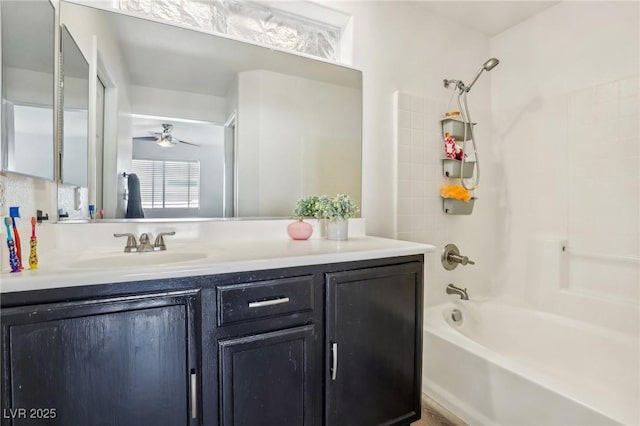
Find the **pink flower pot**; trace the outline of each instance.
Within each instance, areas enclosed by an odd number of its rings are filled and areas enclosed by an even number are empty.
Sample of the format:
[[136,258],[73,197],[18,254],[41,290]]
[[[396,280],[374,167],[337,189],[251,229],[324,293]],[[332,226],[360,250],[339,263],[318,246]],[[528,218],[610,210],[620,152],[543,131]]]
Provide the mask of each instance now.
[[288,225],[287,230],[288,234],[292,239],[297,240],[305,240],[309,239],[313,232],[313,227],[308,223],[304,222],[302,218],[300,218],[296,221]]

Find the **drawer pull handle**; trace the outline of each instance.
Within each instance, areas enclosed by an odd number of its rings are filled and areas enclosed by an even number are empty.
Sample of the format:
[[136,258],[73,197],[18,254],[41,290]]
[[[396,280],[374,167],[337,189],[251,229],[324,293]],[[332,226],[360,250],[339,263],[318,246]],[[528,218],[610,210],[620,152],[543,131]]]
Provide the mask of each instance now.
[[197,377],[195,371],[195,369],[191,369],[190,382],[191,404],[191,415],[192,419],[197,419]]
[[338,347],[337,343],[333,342],[331,345],[332,359],[331,374],[331,378],[334,382],[335,381],[337,377],[338,361]]
[[255,308],[276,305],[286,303],[287,303],[291,300],[287,297],[281,297],[283,298],[279,298],[261,301],[249,302],[248,307],[251,308]]

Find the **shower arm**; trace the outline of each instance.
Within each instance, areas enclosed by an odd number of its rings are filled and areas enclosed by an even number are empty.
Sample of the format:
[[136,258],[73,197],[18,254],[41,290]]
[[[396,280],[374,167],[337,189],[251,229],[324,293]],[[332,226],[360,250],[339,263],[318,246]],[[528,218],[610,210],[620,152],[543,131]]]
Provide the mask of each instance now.
[[444,79],[444,87],[449,89],[449,85],[455,83],[455,86],[459,93],[460,94],[469,92],[484,70],[482,67],[475,76],[472,82],[469,86],[466,86],[462,80],[450,80]]
[[474,77],[470,85],[469,86],[465,86],[463,84],[461,90],[463,90],[468,93],[481,75],[485,70],[485,68],[484,66],[480,68]]

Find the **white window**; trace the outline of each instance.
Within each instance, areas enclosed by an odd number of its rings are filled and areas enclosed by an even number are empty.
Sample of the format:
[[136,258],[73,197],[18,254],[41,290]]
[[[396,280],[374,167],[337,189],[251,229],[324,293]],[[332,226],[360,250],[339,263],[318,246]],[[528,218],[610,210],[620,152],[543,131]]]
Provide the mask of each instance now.
[[342,39],[350,19],[349,15],[327,7],[310,2],[255,1],[235,0],[167,0],[163,1],[135,0],[119,0],[119,8],[125,11],[149,16],[158,19],[190,26],[198,29],[222,34],[256,43],[327,59],[342,63],[347,55],[340,51],[346,48]]
[[168,161],[133,159],[131,169],[138,176],[140,183],[141,200],[143,209],[168,209],[175,208],[198,209],[200,196],[200,163],[196,161]]

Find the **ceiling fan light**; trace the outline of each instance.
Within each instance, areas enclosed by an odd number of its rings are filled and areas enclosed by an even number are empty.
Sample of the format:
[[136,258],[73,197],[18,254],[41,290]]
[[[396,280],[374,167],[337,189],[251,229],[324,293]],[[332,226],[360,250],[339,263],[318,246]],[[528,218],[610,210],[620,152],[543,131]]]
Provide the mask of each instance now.
[[167,138],[161,138],[155,142],[160,146],[164,148],[170,148],[175,146],[176,144],[172,142]]

